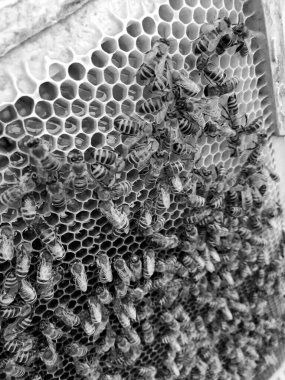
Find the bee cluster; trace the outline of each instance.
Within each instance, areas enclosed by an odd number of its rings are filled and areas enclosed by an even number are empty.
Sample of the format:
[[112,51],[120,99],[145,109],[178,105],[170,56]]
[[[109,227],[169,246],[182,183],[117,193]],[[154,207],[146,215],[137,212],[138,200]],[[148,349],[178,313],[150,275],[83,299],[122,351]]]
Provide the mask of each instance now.
[[[135,379],[243,379],[260,378],[266,369],[279,364],[277,353],[284,342],[284,322],[278,309],[284,293],[283,246],[280,223],[282,210],[277,201],[276,184],[279,180],[268,155],[271,127],[266,113],[261,112],[255,69],[259,58],[250,52],[250,32],[244,22],[241,1],[226,5],[214,0],[205,20],[207,1],[169,1],[157,6],[153,16],[128,23],[120,37],[103,39],[101,47],[91,53],[91,65],[73,62],[66,68],[58,62],[50,65],[50,80],[40,84],[38,90],[41,99],[35,103],[33,97],[23,96],[0,111],[0,144],[1,178],[4,185],[0,194],[0,260],[1,268],[0,317],[1,321],[0,370],[8,379],[93,379],[106,380]],[[214,24],[208,20],[217,14]]]

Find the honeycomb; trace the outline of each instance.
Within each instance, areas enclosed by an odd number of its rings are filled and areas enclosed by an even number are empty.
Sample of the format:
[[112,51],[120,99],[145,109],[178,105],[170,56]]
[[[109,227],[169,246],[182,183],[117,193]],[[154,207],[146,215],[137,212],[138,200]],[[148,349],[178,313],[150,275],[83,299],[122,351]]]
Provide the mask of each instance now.
[[[268,378],[284,357],[282,265],[283,255],[282,219],[279,214],[270,221],[273,228],[262,229],[262,236],[267,242],[265,248],[253,242],[252,259],[244,262],[246,238],[237,252],[234,246],[225,253],[219,245],[210,258],[200,249],[200,269],[187,264],[187,257],[181,245],[185,238],[185,220],[198,210],[186,205],[182,195],[172,190],[169,195],[169,207],[151,208],[154,222],[165,219],[157,237],[165,243],[160,250],[155,244],[153,236],[143,232],[140,224],[147,200],[158,205],[156,186],[146,186],[148,167],[140,169],[128,160],[124,160],[124,169],[107,174],[105,186],[129,182],[131,186],[129,193],[113,199],[114,209],[129,220],[129,228],[114,227],[107,210],[110,203],[92,176],[88,187],[76,192],[72,186],[62,187],[55,194],[64,194],[64,201],[50,194],[52,187],[28,146],[32,137],[48,143],[50,157],[59,157],[60,169],[54,171],[61,184],[66,185],[73,168],[66,160],[71,154],[81,152],[88,169],[84,174],[89,177],[96,159],[104,151],[116,153],[116,163],[126,154],[127,138],[114,127],[117,116],[137,114],[143,102],[152,96],[147,85],[136,76],[146,54],[160,37],[170,41],[169,54],[174,69],[185,73],[203,90],[210,84],[196,66],[198,56],[193,54],[193,43],[199,36],[200,26],[228,16],[232,24],[244,22],[250,29],[254,23],[255,12],[250,2],[223,0],[171,0],[156,2],[152,13],[123,20],[123,31],[112,37],[104,36],[98,45],[85,57],[78,57],[68,64],[54,62],[49,65],[49,77],[39,85],[36,96],[21,95],[14,103],[4,105],[0,112],[0,176],[3,187],[1,195],[1,241],[12,239],[17,252],[12,259],[1,260],[1,313],[2,317],[1,370],[7,378],[48,379],[207,379]],[[236,92],[240,116],[245,114],[250,121],[262,115],[268,139],[262,150],[263,160],[274,169],[274,154],[270,137],[274,130],[275,116],[270,104],[269,81],[262,47],[255,35],[250,41],[250,53],[242,59],[232,47],[217,58],[216,65],[225,72],[228,78],[237,77],[239,81]],[[229,177],[239,174],[256,139],[255,134],[243,137],[243,154],[234,157],[225,136],[212,137],[205,133],[195,142],[198,149],[194,170],[205,168],[212,171],[210,184],[217,183],[215,168],[222,163]],[[3,192],[15,187],[33,173],[41,178],[33,190],[36,210],[33,222],[18,206],[5,207]],[[276,184],[269,176],[263,208],[274,207],[279,196]],[[135,273],[134,254],[141,261],[155,249],[155,273],[143,263],[143,277],[140,269]],[[22,337],[22,324],[26,340],[32,343],[17,356],[18,350],[10,347],[13,337]],[[31,251],[28,269],[17,267],[24,248]],[[58,256],[51,257],[55,250],[45,249],[53,244],[52,236],[56,236]],[[20,305],[20,314],[7,313],[8,308]],[[4,296],[8,274],[11,278],[9,296]],[[39,268],[44,257],[48,269],[39,275]],[[170,163],[179,163],[182,159],[171,152]],[[227,96],[220,96],[220,107],[226,105]],[[209,237],[203,228],[199,228],[206,242]],[[172,246],[164,241],[172,236]],[[15,267],[18,280],[13,282]],[[104,261],[110,264],[104,272]],[[153,116],[146,116],[147,121],[153,121]],[[25,314],[24,307],[32,309]]]

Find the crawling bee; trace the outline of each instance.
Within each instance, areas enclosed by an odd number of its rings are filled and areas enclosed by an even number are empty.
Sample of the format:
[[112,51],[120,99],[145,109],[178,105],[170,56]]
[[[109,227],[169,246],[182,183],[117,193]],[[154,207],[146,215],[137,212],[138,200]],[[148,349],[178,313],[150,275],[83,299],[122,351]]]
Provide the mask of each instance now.
[[146,320],[142,322],[142,325],[143,337],[145,344],[151,344],[153,343],[155,338],[152,326],[148,320]]
[[113,298],[111,294],[108,289],[104,286],[97,286],[96,290],[96,294],[100,302],[105,305],[106,304],[110,304],[113,300]]
[[155,138],[151,137],[150,137],[145,144],[136,145],[135,149],[131,150],[129,154],[127,155],[126,159],[132,164],[140,171],[141,170],[148,164],[150,159],[152,155],[158,151],[159,147],[159,143]]
[[223,95],[234,91],[238,85],[239,83],[239,79],[235,76],[230,79],[226,80],[222,85],[207,85],[204,89],[204,95],[207,97],[215,97],[215,96],[219,97]]
[[60,359],[58,354],[55,349],[55,345],[50,341],[48,341],[48,346],[44,348],[39,352],[39,356],[40,358],[44,363],[49,371],[55,370],[60,364]]
[[110,261],[108,256],[102,252],[100,252],[96,257],[96,263],[99,268],[100,268],[99,273],[99,281],[104,284],[108,282],[112,282],[113,278],[111,266]]
[[216,65],[212,62],[211,61],[210,57],[208,56],[204,53],[202,53],[197,60],[196,66],[198,70],[203,72],[205,77],[211,82],[218,85],[222,85],[225,81],[226,79],[226,75],[225,71],[219,69],[217,65]]
[[66,181],[67,186],[72,185],[70,186],[74,189],[75,193],[81,193],[88,189],[90,175],[89,174],[87,165],[85,161],[84,162],[84,157],[82,152],[76,149],[74,149],[68,153],[67,158],[68,163],[71,165],[72,172]]
[[27,303],[32,304],[37,300],[37,294],[34,288],[31,284],[30,282],[25,279],[21,279],[20,282],[20,287],[19,294],[23,301]]
[[56,327],[55,326],[55,325],[47,320],[44,320],[40,322],[40,329],[43,335],[52,340],[56,340],[61,338],[64,334],[64,332],[60,329]]
[[59,306],[55,309],[54,314],[60,319],[68,326],[72,327],[76,326],[80,324],[80,318],[69,309],[65,306],[61,305],[62,306]]
[[147,249],[143,254],[143,276],[145,279],[149,279],[153,275],[155,268],[155,254],[154,250],[150,249]]
[[218,55],[222,55],[226,50],[235,45],[238,45],[238,42],[237,42],[235,37],[234,34],[226,33],[228,34],[226,34],[220,38],[216,47],[215,51]]
[[20,210],[22,217],[26,224],[29,225],[35,220],[37,213],[37,205],[34,197],[30,194],[25,194],[22,199],[21,201],[21,205]]
[[52,265],[53,259],[51,255],[48,251],[44,250],[40,255],[40,262],[38,266],[37,275],[37,284],[40,286],[46,285],[51,281],[53,276],[52,269]]
[[16,272],[16,276],[21,279],[26,277],[29,271],[31,260],[32,245],[31,244],[27,242],[22,242],[17,248],[17,255]]
[[218,136],[222,136],[228,138],[233,138],[236,134],[231,128],[226,126],[227,125],[220,124],[214,121],[208,120],[210,121],[206,122],[203,132],[209,136],[214,138]]
[[13,259],[14,255],[14,244],[13,240],[14,236],[14,232],[11,226],[9,225],[1,225],[0,228],[0,263],[2,263],[6,261],[10,261]]
[[172,74],[172,79],[173,83],[174,91],[179,94],[175,96],[180,99],[186,97],[196,97],[200,91],[201,89],[199,85],[198,85],[192,80],[181,72],[177,71],[173,71]]
[[96,297],[92,296],[87,299],[87,300],[91,318],[91,321],[94,323],[100,323],[102,320],[102,309],[101,304]]
[[177,247],[179,243],[179,240],[177,236],[175,235],[173,235],[165,236],[159,233],[155,233],[150,238],[152,243],[156,244],[159,248],[160,249],[172,249]]
[[88,352],[88,348],[86,346],[78,344],[79,343],[74,342],[69,344],[64,348],[65,353],[72,357],[77,357],[77,358],[86,356]]
[[129,265],[132,272],[132,276],[135,281],[137,281],[141,279],[142,275],[142,263],[138,255],[134,253],[133,252],[130,258]]
[[165,119],[166,115],[171,104],[173,104],[174,100],[174,96],[173,92],[165,92],[162,96],[158,96],[145,100],[140,106],[138,110],[138,112],[144,115],[147,114],[155,114],[154,118],[156,123],[158,124],[162,123]]
[[89,162],[93,164],[94,163],[99,163],[106,166],[112,166],[118,158],[118,155],[111,147],[107,146],[100,149],[94,150],[90,156]]
[[77,288],[81,290],[82,292],[86,292],[87,290],[87,277],[84,266],[80,260],[75,260],[70,266],[70,270],[74,278],[75,283]]
[[110,190],[110,197],[111,199],[115,199],[119,198],[123,196],[127,196],[131,193],[132,189],[132,185],[129,181],[125,180],[112,186]]
[[2,289],[0,295],[0,303],[2,306],[6,306],[11,304],[14,300],[17,294],[19,289],[19,285],[17,277],[13,270],[9,270],[6,275],[4,279]]
[[128,214],[123,210],[125,209],[121,207],[120,209],[116,207],[112,200],[108,200],[110,201],[101,201],[99,206],[101,211],[106,217],[111,224],[118,233],[128,233],[129,229],[129,221]]
[[21,316],[17,318],[14,322],[6,326],[3,333],[3,337],[5,341],[10,341],[15,339],[19,334],[23,333],[26,329],[30,327],[32,320],[32,315],[31,313],[26,316]]
[[114,268],[116,271],[121,280],[128,286],[130,285],[130,281],[132,277],[132,273],[128,266],[127,265],[124,259],[120,258],[118,259],[116,259],[113,264]]
[[49,175],[46,184],[47,191],[49,195],[50,199],[49,201],[50,207],[52,211],[60,213],[65,211],[67,202],[67,198],[63,183],[59,181],[57,175]]
[[0,317],[4,319],[8,319],[13,318],[20,316],[25,317],[31,313],[31,305],[23,303],[19,304],[17,304],[9,306],[8,305],[3,308],[0,309]]
[[253,134],[258,132],[261,130],[263,123],[263,118],[262,116],[258,116],[260,117],[255,118],[252,122],[244,126],[240,126],[237,130],[237,133],[243,133],[247,135]]
[[96,162],[90,165],[90,173],[93,178],[101,184],[103,185],[110,186],[110,187],[114,184],[115,180],[115,176],[113,172],[101,163]]

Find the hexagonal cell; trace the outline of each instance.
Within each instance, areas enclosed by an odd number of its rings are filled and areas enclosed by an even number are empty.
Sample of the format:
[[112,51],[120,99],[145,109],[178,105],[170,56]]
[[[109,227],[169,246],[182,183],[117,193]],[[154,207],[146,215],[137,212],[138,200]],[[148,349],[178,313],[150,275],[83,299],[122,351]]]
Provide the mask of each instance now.
[[143,58],[142,54],[136,51],[134,51],[130,53],[128,58],[130,66],[131,66],[137,69],[138,68],[140,67],[143,62]]
[[142,93],[142,89],[140,85],[135,84],[131,86],[130,86],[128,91],[128,95],[131,100],[134,101],[138,100],[141,97]]
[[22,121],[20,120],[16,120],[8,124],[5,129],[6,134],[10,137],[17,139],[21,137],[25,134],[25,132]]
[[90,69],[87,74],[87,80],[92,84],[95,86],[99,84],[103,81],[103,75],[101,70],[97,69]]
[[118,41],[119,45],[119,48],[124,51],[127,52],[133,49],[134,43],[133,38],[132,38],[128,35],[127,34],[123,34],[123,35],[119,37]]
[[95,133],[91,138],[91,145],[96,148],[102,148],[105,144],[105,136],[101,133]]
[[183,67],[183,57],[179,54],[175,54],[172,58],[173,65],[174,69],[179,70]]
[[132,102],[128,100],[126,100],[122,102],[121,106],[121,110],[123,114],[130,115],[134,112],[135,108],[135,104]]
[[69,80],[65,80],[67,81],[62,82],[60,86],[60,91],[62,96],[67,99],[70,100],[74,99],[76,97],[77,93],[77,86],[76,82]]
[[137,72],[130,68],[126,68],[122,70],[120,74],[120,80],[125,84],[131,84],[134,80],[136,73]]
[[103,102],[108,101],[111,97],[111,91],[110,86],[106,85],[102,85],[100,86],[99,86],[96,92],[96,98],[101,101]]
[[115,117],[119,112],[119,104],[118,106],[117,102],[111,101],[107,103],[105,107],[105,111],[108,116]]
[[81,126],[83,132],[89,134],[95,132],[96,128],[96,124],[95,120],[90,117],[84,117],[86,118],[82,119]]
[[65,131],[70,134],[74,134],[78,132],[80,128],[80,124],[78,119],[74,117],[70,117],[66,119],[65,124]]
[[68,116],[69,112],[70,112],[69,108],[70,106],[68,102],[62,98],[58,98],[53,104],[55,114],[60,117],[64,117]]
[[39,118],[33,117],[32,117],[24,120],[24,122],[25,128],[28,134],[35,136],[40,135],[44,130],[44,126],[43,122]]
[[111,54],[113,53],[117,50],[118,46],[116,39],[108,37],[109,38],[104,39],[101,45],[102,50],[103,50],[107,53]]
[[15,119],[17,116],[16,110],[15,109],[13,105],[4,105],[0,107],[0,120],[5,123],[8,123]]
[[146,17],[142,20],[142,24],[144,32],[148,34],[154,34],[156,29],[156,25],[154,19],[150,17]]
[[114,66],[120,68],[126,65],[127,60],[126,55],[122,52],[118,51],[114,53],[111,60]]
[[71,109],[73,113],[77,116],[81,116],[85,115],[87,111],[87,107],[85,103],[79,100],[76,100],[72,102],[72,104]]
[[158,25],[157,30],[159,35],[164,38],[168,38],[170,36],[171,32],[171,27],[169,23],[164,22],[160,22]]
[[185,33],[185,26],[180,23],[179,21],[176,21],[172,23],[172,33],[175,38],[179,39],[183,37]]
[[57,135],[58,134],[62,131],[63,127],[62,122],[59,118],[53,117],[48,120],[47,119],[46,126],[47,132],[48,132],[53,135]]
[[28,158],[29,156],[20,152],[14,152],[10,157],[10,161],[11,165],[17,168],[24,167],[26,166],[28,162]]
[[205,10],[200,7],[198,7],[194,10],[193,15],[193,17],[194,21],[198,24],[203,24],[205,22],[205,18],[206,14]]
[[183,55],[188,55],[190,53],[192,45],[190,44],[192,43],[190,43],[188,38],[183,38],[179,43],[179,52]]
[[60,81],[64,79],[66,75],[65,67],[62,65],[58,63],[54,63],[49,66],[49,74],[50,78],[51,78],[56,81]]
[[33,112],[34,104],[34,100],[28,96],[23,96],[19,98],[18,99],[15,103],[15,106],[17,111],[19,115],[23,117],[28,116]]
[[0,171],[2,171],[6,169],[8,167],[9,163],[9,158],[7,156],[1,155],[0,156]]
[[67,150],[71,149],[73,146],[73,137],[67,134],[61,134],[57,139],[57,148],[64,151]]
[[16,148],[16,142],[10,138],[6,137],[1,137],[0,140],[0,153],[12,153]]
[[109,117],[105,116],[99,120],[98,123],[98,127],[99,131],[104,132],[108,132],[112,129],[113,125],[113,123],[111,119]]
[[40,118],[45,119],[51,116],[52,112],[52,108],[50,104],[51,103],[49,103],[45,101],[39,101],[38,103],[37,101],[35,108],[35,112]]
[[101,103],[97,101],[94,101],[90,103],[89,109],[89,113],[91,117],[97,118],[104,114],[104,105]]
[[145,35],[142,35],[137,38],[136,43],[137,48],[143,53],[145,53],[150,50],[151,46],[151,42],[149,37]]
[[118,84],[114,86],[112,90],[113,98],[118,101],[122,100],[126,97],[127,93],[127,91],[126,87],[122,84]]
[[189,54],[185,59],[185,61],[184,66],[187,71],[190,71],[196,67],[196,59],[194,55],[193,54]]
[[57,86],[50,82],[43,82],[39,87],[39,94],[42,99],[47,100],[53,100],[57,97],[58,91]]
[[97,50],[98,51],[94,51],[91,56],[91,60],[94,66],[101,68],[105,67],[107,65],[109,58],[107,54],[101,51]]
[[108,134],[106,138],[106,141],[107,145],[111,146],[112,147],[116,147],[120,142],[120,133],[116,132],[117,131],[113,131],[109,133]]
[[111,66],[109,66],[104,69],[104,78],[106,82],[110,84],[114,84],[118,79],[119,78],[119,74],[117,69]]
[[71,78],[78,81],[79,80],[83,79],[85,75],[86,71],[85,67],[80,63],[79,62],[75,62],[71,64],[70,64],[68,68],[68,73]]
[[199,28],[196,23],[191,23],[187,26],[186,30],[186,34],[188,38],[192,41],[198,38],[199,32]]
[[82,150],[86,149],[89,145],[90,144],[90,140],[88,136],[83,133],[79,133],[75,138],[75,147],[78,149]]
[[191,22],[192,18],[192,11],[191,9],[187,7],[183,7],[180,11],[179,14],[179,18],[181,22],[185,24],[189,24]]
[[162,20],[169,22],[171,22],[174,16],[172,9],[166,4],[164,4],[159,7],[159,15]]

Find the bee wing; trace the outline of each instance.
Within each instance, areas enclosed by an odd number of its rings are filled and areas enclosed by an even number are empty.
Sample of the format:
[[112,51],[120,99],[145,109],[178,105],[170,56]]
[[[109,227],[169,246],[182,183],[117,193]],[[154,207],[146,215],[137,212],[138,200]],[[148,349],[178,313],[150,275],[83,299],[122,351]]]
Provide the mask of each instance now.
[[168,105],[166,104],[154,117],[156,123],[159,124],[165,121],[165,119],[168,109]]

